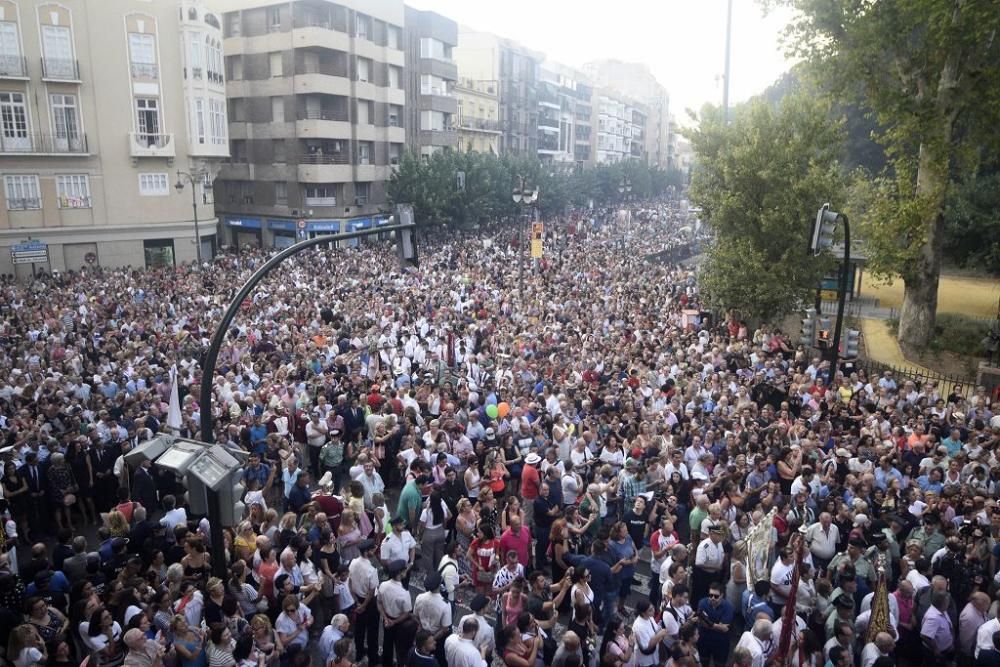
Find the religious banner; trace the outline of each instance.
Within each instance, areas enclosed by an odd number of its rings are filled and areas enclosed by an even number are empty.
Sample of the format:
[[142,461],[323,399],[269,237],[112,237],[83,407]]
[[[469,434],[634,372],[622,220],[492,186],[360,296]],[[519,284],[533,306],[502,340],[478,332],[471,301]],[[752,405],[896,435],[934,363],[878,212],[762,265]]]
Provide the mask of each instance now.
[[531,258],[541,258],[543,254],[544,223],[538,222],[532,223],[531,236]]
[[773,532],[773,519],[777,508],[773,508],[749,533],[746,538],[747,548],[747,577],[748,587],[751,588],[757,581],[770,579],[770,569],[773,546],[772,540]]

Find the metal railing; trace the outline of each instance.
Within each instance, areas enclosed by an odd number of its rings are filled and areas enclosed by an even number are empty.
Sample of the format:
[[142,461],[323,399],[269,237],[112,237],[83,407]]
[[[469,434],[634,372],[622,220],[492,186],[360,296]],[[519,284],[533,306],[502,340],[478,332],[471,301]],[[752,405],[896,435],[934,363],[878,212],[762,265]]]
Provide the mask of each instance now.
[[27,76],[26,58],[20,56],[0,55],[0,77],[23,77]]
[[478,117],[470,117],[466,116],[459,119],[458,126],[463,129],[476,129],[486,131],[500,131],[500,125],[498,120]]
[[316,120],[339,121],[345,122],[349,120],[349,114],[347,110],[326,110],[322,109],[318,110],[313,109],[311,110],[308,109],[299,111],[298,120]]
[[305,197],[304,200],[306,206],[325,207],[335,207],[337,204],[337,197]]
[[36,210],[41,209],[41,199],[36,197],[32,197],[28,198],[7,198],[7,210]]
[[41,58],[43,78],[65,80],[80,80],[78,61],[73,59],[59,58]]
[[135,141],[140,145],[150,148],[165,148],[171,143],[173,135],[169,134],[135,133]]
[[296,69],[296,75],[311,74],[317,74],[347,78],[349,71],[346,65],[337,66],[321,63],[300,63]]
[[59,209],[88,209],[92,207],[90,196],[75,196],[71,197],[63,196],[59,196]]
[[200,67],[191,67],[192,78],[197,79],[201,79],[203,76],[203,69]]
[[221,72],[217,72],[210,69],[207,72],[207,77],[209,81],[220,84],[224,83],[224,76]]
[[47,133],[28,133],[21,136],[10,136],[0,135],[0,153],[8,154],[27,153],[75,154],[86,154],[88,150],[87,136],[83,134],[73,138]]
[[133,79],[158,79],[158,65],[153,63],[130,63],[131,74]]
[[945,395],[953,391],[956,385],[967,387],[975,387],[977,383],[976,377],[969,375],[946,374],[924,368],[908,367],[900,367],[868,359],[853,360],[854,367],[865,372],[869,380],[877,383],[878,379],[887,371],[891,371],[893,381],[898,385],[902,385],[905,381],[909,380],[919,387],[923,384],[929,382],[935,384],[939,393]]
[[334,154],[336,153],[314,153],[312,154],[300,155],[298,159],[298,164],[309,165],[313,165],[350,164],[350,155],[346,153]]

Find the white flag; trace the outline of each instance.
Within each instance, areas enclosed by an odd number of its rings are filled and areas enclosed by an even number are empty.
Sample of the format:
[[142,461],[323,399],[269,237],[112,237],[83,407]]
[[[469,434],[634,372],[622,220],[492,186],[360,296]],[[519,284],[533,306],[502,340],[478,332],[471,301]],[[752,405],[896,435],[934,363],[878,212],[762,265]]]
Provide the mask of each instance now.
[[182,426],[182,415],[179,401],[177,371],[176,363],[170,370],[171,386],[171,391],[167,419],[167,426],[178,433]]

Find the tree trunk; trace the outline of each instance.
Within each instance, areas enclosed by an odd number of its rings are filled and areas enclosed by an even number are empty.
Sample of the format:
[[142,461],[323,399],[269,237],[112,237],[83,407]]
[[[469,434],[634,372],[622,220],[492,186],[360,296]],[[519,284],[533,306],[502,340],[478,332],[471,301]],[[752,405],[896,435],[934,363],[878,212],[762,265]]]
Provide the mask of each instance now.
[[916,195],[924,201],[923,225],[925,236],[918,258],[904,279],[904,297],[901,310],[898,336],[901,342],[917,347],[925,347],[933,336],[937,305],[943,243],[945,197],[947,186],[949,160],[946,147],[951,136],[950,123],[946,123],[943,133],[943,141],[932,148],[928,143],[922,143],[919,150]]

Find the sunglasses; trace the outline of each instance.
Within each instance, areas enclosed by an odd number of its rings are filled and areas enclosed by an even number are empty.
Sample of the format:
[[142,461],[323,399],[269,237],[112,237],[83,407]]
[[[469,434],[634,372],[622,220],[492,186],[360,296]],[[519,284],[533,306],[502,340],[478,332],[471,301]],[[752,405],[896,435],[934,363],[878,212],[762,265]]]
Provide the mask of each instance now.
[[721,595],[719,594],[710,594],[707,596],[711,599],[717,599],[721,598]]

